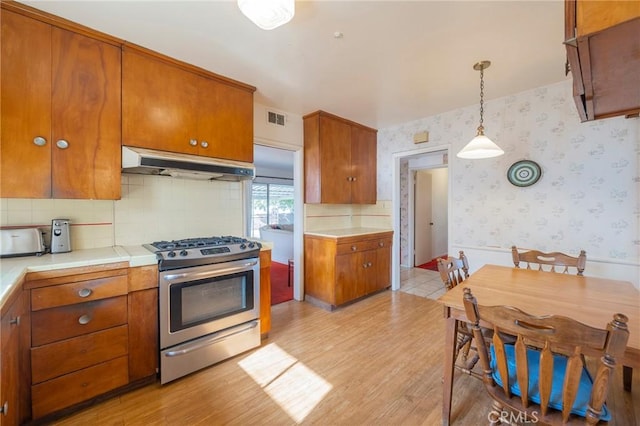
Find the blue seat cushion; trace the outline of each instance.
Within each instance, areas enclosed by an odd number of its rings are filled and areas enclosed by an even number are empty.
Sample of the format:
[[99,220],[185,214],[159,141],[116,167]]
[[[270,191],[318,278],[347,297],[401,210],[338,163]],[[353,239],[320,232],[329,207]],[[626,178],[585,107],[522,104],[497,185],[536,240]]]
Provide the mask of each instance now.
[[[568,358],[560,355],[554,355],[552,388],[549,407],[562,411],[562,390],[567,362]],[[577,394],[571,412],[585,418],[587,410],[591,392],[593,381],[587,369],[583,367]],[[540,404],[539,382],[539,367],[540,351],[528,348],[527,353],[529,368],[529,399],[535,403]],[[515,349],[513,344],[505,344],[505,351],[507,358],[508,370],[510,387],[512,394],[521,396],[520,387],[517,381],[517,377],[515,361]],[[498,385],[502,387],[502,382],[498,373],[493,344],[490,349],[491,355],[491,365],[493,373],[493,379]],[[602,409],[602,414],[600,420],[607,421],[611,420],[611,415],[605,404]]]

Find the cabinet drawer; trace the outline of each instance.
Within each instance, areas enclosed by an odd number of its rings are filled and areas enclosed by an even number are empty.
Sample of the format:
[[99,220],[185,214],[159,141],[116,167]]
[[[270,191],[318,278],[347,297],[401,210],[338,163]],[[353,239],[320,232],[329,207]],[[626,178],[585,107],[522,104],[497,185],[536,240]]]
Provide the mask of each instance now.
[[72,372],[128,354],[128,327],[125,325],[54,343],[31,349],[32,383],[35,384]]
[[346,243],[338,244],[336,253],[339,255],[364,251],[374,249],[378,247],[377,240],[366,240],[350,243]]
[[117,276],[95,279],[39,288],[31,290],[31,307],[32,311],[102,299],[108,298],[121,295],[126,295],[128,290],[128,279],[126,275]]
[[92,398],[99,395],[127,384],[128,380],[128,358],[124,356],[110,361],[69,374],[32,386],[32,415],[35,420],[48,414]]
[[32,347],[38,346],[120,325],[127,324],[127,296],[120,296],[112,298],[37,311],[32,313]]

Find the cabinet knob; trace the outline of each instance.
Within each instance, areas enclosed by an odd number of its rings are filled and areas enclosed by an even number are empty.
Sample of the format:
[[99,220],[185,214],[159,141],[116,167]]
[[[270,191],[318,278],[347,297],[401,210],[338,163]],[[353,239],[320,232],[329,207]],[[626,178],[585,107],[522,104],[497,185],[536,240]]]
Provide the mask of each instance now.
[[38,146],[42,146],[46,145],[46,140],[44,137],[38,136],[33,139],[33,143]]
[[353,177],[352,176],[351,181],[356,181],[357,179],[357,177]]
[[61,139],[56,142],[56,146],[61,149],[66,149],[69,147],[69,143],[67,140]]
[[348,176],[347,179],[348,181],[352,181],[355,179],[351,176]]
[[78,319],[78,323],[82,325],[86,325],[87,324],[91,321],[91,317],[88,315],[87,314],[80,316]]
[[92,294],[92,290],[87,288],[84,288],[78,291],[78,296],[82,298],[85,298],[91,295]]
[[380,246],[378,247],[384,247],[384,242],[380,241],[378,245]]
[[202,148],[207,148],[209,145],[207,141],[202,141],[200,144]]
[[368,262],[367,266],[368,264],[368,267],[370,267],[372,266],[372,262]]
[[17,317],[10,319],[9,324],[12,325],[20,325],[20,316],[17,316]]
[[363,263],[362,267],[363,265],[363,268],[367,269],[366,268],[368,267],[367,264],[368,263]]
[[358,250],[357,249],[357,246],[353,245],[355,246],[351,246],[351,250],[354,251]]
[[192,146],[197,146],[198,143],[197,140],[193,139],[190,139],[189,144]]
[[9,407],[8,400],[7,402],[6,400],[2,406],[0,406],[0,413],[1,413],[6,416],[8,412]]

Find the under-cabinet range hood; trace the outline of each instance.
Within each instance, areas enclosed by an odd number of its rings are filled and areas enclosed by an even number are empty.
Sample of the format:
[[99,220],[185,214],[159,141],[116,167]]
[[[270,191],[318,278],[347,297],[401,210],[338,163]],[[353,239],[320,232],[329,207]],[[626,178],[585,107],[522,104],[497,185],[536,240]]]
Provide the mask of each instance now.
[[251,179],[255,178],[255,168],[252,163],[247,163],[178,153],[174,153],[150,149],[122,146],[122,173],[129,173],[163,175],[186,179],[205,180],[215,180],[238,181]]

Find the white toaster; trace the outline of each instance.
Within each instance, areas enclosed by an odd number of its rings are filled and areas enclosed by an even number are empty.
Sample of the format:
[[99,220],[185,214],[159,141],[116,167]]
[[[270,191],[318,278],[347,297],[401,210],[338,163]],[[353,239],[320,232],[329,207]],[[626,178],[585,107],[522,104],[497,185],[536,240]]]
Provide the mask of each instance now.
[[0,230],[0,257],[8,257],[27,256],[34,255],[39,256],[45,253],[45,249],[42,232],[37,228],[18,228],[14,229],[6,229]]

